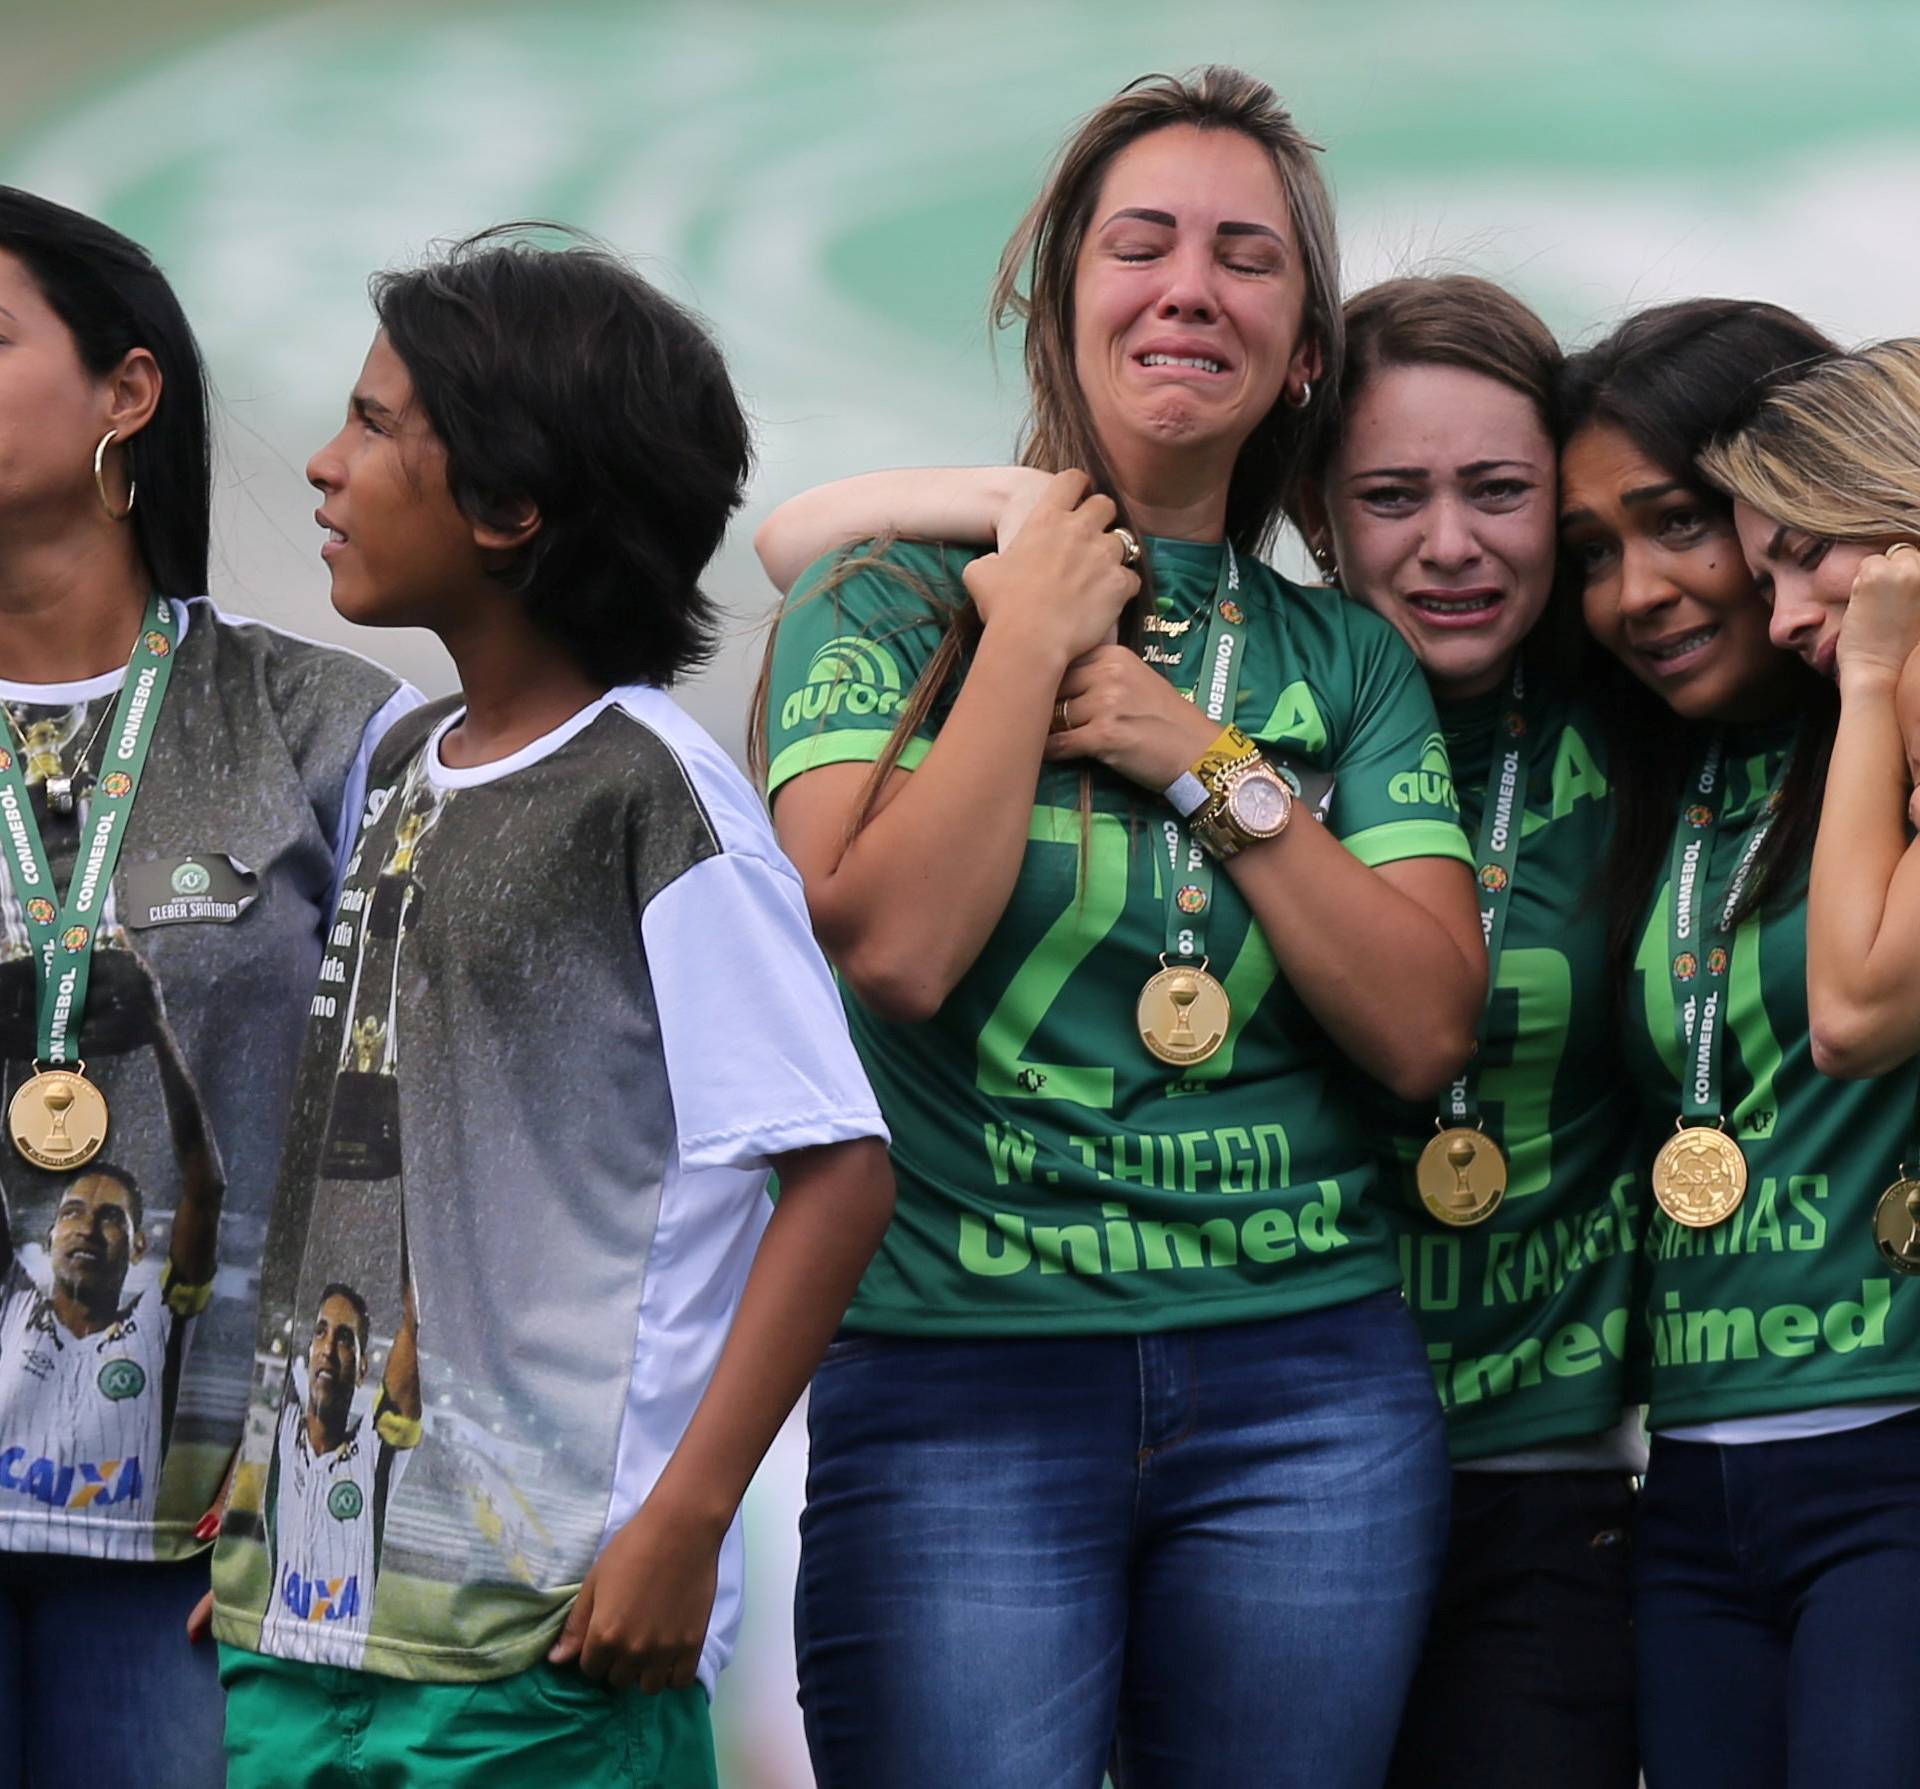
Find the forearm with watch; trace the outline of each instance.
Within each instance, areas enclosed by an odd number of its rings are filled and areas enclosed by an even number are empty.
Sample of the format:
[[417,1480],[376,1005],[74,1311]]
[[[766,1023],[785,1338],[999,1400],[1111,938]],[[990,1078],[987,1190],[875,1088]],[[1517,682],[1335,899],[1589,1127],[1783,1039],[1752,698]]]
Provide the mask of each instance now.
[[1296,805],[1293,791],[1252,740],[1235,725],[1227,725],[1195,763],[1162,792],[1213,858],[1225,862],[1247,846],[1278,837],[1289,825]]
[[[1470,961],[1460,939],[1478,943],[1478,921],[1464,867],[1448,862],[1365,866],[1323,826],[1295,824],[1300,804],[1290,784],[1245,733],[1230,725],[1163,794],[1199,843],[1224,867],[1251,910],[1291,986],[1350,1059],[1404,1098],[1429,1096],[1465,1060],[1485,983],[1484,960]],[[1286,837],[1286,849],[1254,849]],[[1441,913],[1458,907],[1450,925]]]

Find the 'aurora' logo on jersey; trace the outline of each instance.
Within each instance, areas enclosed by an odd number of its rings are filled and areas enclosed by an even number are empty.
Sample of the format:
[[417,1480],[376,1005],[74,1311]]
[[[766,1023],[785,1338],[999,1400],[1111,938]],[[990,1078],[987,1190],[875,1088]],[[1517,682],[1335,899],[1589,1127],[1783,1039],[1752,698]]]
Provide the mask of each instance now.
[[138,1499],[143,1494],[144,1484],[139,1455],[100,1462],[61,1463],[43,1456],[29,1460],[26,1448],[15,1445],[0,1451],[0,1491],[12,1492],[53,1508],[105,1507]]
[[1422,747],[1418,770],[1395,775],[1388,784],[1388,797],[1397,804],[1457,807],[1457,803],[1451,769],[1443,735],[1436,732],[1428,736]]
[[130,1359],[116,1358],[104,1364],[97,1378],[98,1389],[110,1401],[122,1401],[139,1396],[146,1386],[146,1373],[138,1363]]
[[334,1519],[344,1522],[359,1518],[364,1508],[364,1498],[359,1486],[350,1480],[344,1480],[335,1484],[328,1494],[326,1504],[327,1511]]
[[812,656],[804,684],[787,697],[781,712],[781,726],[786,729],[844,711],[851,715],[891,716],[902,701],[903,681],[899,664],[888,650],[855,636],[841,636],[827,642]]
[[360,1614],[361,1600],[357,1574],[332,1579],[304,1578],[290,1566],[282,1579],[281,1602],[299,1620],[305,1622],[333,1622],[352,1618]]
[[1694,978],[1698,970],[1697,958],[1692,952],[1684,951],[1675,956],[1673,963],[1673,975],[1681,981],[1689,981]]

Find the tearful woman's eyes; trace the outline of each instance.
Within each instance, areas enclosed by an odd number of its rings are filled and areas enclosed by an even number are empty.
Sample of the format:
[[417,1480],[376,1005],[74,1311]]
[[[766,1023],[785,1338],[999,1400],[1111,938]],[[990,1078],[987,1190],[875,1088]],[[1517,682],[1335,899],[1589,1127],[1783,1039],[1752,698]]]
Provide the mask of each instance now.
[[1420,493],[1405,485],[1384,485],[1362,489],[1359,493],[1359,500],[1370,507],[1381,510],[1403,510],[1411,507],[1419,501]]
[[1487,481],[1475,487],[1473,494],[1476,500],[1494,504],[1510,504],[1524,499],[1535,487],[1528,482],[1520,479],[1501,479]]
[[1654,522],[1654,535],[1663,545],[1674,548],[1686,548],[1698,543],[1712,531],[1712,519],[1703,509],[1693,506],[1683,506],[1663,511]]

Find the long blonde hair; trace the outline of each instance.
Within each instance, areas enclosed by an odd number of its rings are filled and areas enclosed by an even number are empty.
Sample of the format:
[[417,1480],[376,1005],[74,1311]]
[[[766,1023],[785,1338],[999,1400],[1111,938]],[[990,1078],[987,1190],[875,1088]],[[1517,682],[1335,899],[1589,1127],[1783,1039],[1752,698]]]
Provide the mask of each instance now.
[[[1255,555],[1269,545],[1301,476],[1334,426],[1344,340],[1333,202],[1315,161],[1321,147],[1302,134],[1271,87],[1242,71],[1214,64],[1182,76],[1143,76],[1085,118],[1057,156],[1041,189],[1002,251],[990,298],[990,318],[997,329],[1024,322],[1029,411],[1018,448],[1021,464],[1052,472],[1078,467],[1128,515],[1097,436],[1077,374],[1074,355],[1074,287],[1079,255],[1106,174],[1119,153],[1144,136],[1175,126],[1239,132],[1266,149],[1282,182],[1307,284],[1300,338],[1318,342],[1323,370],[1308,406],[1295,410],[1282,394],[1244,442],[1230,478],[1224,531],[1235,547]],[[908,741],[957,673],[982,624],[971,603],[932,589],[888,560],[883,542],[838,564],[811,593],[824,597],[858,572],[878,571],[898,577],[942,624],[941,641],[902,704],[891,737],[858,802],[851,832],[864,825]],[[749,766],[764,781],[773,642],[771,637],[751,703]],[[1137,636],[1137,616],[1128,614],[1122,638]]]
[[1743,428],[1711,444],[1698,460],[1701,471],[1714,485],[1776,521],[1819,537],[1857,542],[1920,533],[1920,338],[1899,338],[1831,357],[1769,394]]

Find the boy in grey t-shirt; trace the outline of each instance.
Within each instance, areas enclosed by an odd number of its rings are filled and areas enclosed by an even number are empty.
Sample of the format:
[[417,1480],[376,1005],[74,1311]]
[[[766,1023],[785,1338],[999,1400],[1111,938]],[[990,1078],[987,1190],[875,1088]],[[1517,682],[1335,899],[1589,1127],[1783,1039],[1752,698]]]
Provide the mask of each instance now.
[[[345,1288],[366,1306],[351,1371],[400,1404],[389,1367],[405,1352],[419,1430],[356,1563],[287,1585],[291,1549],[368,1522],[368,1495],[324,1499],[265,1496],[293,1369],[269,1364],[235,1477],[215,1572],[233,1785],[318,1781],[330,1766],[325,1730],[376,1775],[388,1756],[418,1784],[712,1782],[707,1702],[740,1608],[738,1498],[832,1333],[892,1210],[884,1132],[800,892],[752,789],[662,687],[707,654],[716,618],[697,581],[737,504],[750,459],[747,432],[717,350],[694,321],[601,250],[541,251],[496,235],[467,244],[442,265],[375,283],[381,324],[340,435],[312,461],[337,609],[367,624],[431,626],[457,661],[464,694],[408,717],[380,744],[315,999],[262,1284],[260,1358],[279,1363]],[[377,1434],[383,1409],[368,1401],[356,1433]]]

